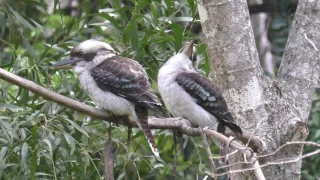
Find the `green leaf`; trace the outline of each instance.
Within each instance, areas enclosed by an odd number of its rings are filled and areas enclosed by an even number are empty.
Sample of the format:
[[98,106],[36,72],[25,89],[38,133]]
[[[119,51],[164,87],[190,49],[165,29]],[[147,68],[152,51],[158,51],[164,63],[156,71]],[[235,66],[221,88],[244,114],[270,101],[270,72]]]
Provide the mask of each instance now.
[[20,99],[21,98],[19,102],[19,104],[23,106],[24,107],[28,104],[29,96],[29,91],[25,89],[22,90],[22,95],[20,95]]
[[148,0],[138,0],[140,1],[136,4],[134,13],[138,13],[136,14],[141,13],[139,12],[149,4]]
[[67,76],[63,73],[59,73],[61,74],[62,82],[63,86],[67,92],[70,92],[71,91],[70,87],[69,83],[70,85],[70,83]]
[[4,162],[0,162],[0,178],[2,178],[3,171],[7,168],[12,166],[17,165],[12,163],[8,164],[4,164]]
[[23,109],[19,107],[19,106],[11,104],[5,103],[1,103],[0,101],[0,109],[8,109],[12,111],[18,111]]
[[24,46],[27,50],[29,54],[33,57],[37,64],[38,63],[39,63],[40,60],[36,53],[34,49],[23,35],[21,35],[21,36],[23,43]]
[[9,149],[8,147],[2,147],[0,151],[0,162],[1,162],[5,161],[5,157]]
[[3,36],[5,32],[6,29],[5,28],[7,22],[7,18],[6,20],[2,13],[0,13],[0,22],[1,36]]
[[137,29],[137,19],[141,17],[142,16],[137,15],[135,16],[134,16],[128,25],[124,32],[125,35],[129,36],[131,43],[132,48],[134,51],[138,51],[139,49],[139,39]]
[[25,171],[27,168],[26,161],[27,163],[28,149],[28,144],[25,142],[24,142],[21,149],[21,153],[20,164],[20,169],[21,167],[22,171]]
[[0,120],[0,124],[1,126],[2,132],[1,136],[4,137],[6,142],[8,142],[8,146],[11,147],[13,143],[13,136],[12,138],[13,134],[12,136],[13,132],[13,129],[11,127],[7,129],[8,128],[5,128],[4,124],[5,124],[4,122]]
[[87,132],[76,123],[75,122],[68,119],[66,119],[70,124],[83,134],[88,137],[88,136]]
[[72,155],[75,149],[75,142],[73,137],[66,133],[63,133],[64,136],[66,141],[70,146],[70,155]]
[[0,138],[0,145],[7,145],[8,143],[8,141],[2,138]]
[[120,29],[121,29],[118,25],[118,23],[116,19],[114,18],[116,17],[113,17],[106,13],[98,13],[100,14],[96,14],[108,20],[115,28],[119,30]]
[[171,12],[172,6],[171,8],[172,4],[171,6],[172,2],[175,3],[173,1],[169,0],[164,0],[165,3],[168,10],[168,14],[171,14]]
[[183,33],[183,29],[180,25],[176,23],[172,23],[171,25],[170,23],[170,27],[172,28],[173,33],[173,37],[175,41],[175,49],[177,53],[182,47]]
[[[44,139],[42,140],[46,145],[47,143],[48,148],[51,158],[53,157],[53,151],[51,143],[48,139]],[[51,159],[52,161],[54,160],[52,159]]]
[[29,29],[34,31],[35,29],[35,27],[34,27],[26,20],[15,11],[10,7],[8,6],[10,10],[14,15],[19,22],[24,26],[28,28],[29,28]]
[[66,53],[67,52],[64,48],[60,47],[56,44],[52,45],[47,43],[43,43],[44,45],[52,49],[61,53]]
[[52,175],[47,173],[41,172],[37,172],[36,174],[35,172],[35,176],[45,176],[54,177]]
[[186,0],[188,1],[188,5],[189,5],[191,11],[191,15],[192,17],[195,16],[196,11],[196,7],[194,2],[196,1],[193,0]]
[[31,20],[42,33],[44,33],[43,27],[37,22],[31,19]]

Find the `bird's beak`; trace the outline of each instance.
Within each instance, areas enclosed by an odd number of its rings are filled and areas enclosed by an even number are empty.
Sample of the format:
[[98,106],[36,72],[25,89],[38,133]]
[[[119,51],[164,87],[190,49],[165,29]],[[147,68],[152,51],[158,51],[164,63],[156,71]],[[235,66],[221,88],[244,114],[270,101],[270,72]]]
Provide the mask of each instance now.
[[68,58],[56,63],[56,64],[53,65],[54,68],[61,69],[70,69],[74,66],[71,65],[74,64],[76,62],[78,62],[73,59],[73,58],[70,57]]
[[194,40],[191,40],[184,48],[182,52],[183,53],[189,57],[192,57],[193,49]]

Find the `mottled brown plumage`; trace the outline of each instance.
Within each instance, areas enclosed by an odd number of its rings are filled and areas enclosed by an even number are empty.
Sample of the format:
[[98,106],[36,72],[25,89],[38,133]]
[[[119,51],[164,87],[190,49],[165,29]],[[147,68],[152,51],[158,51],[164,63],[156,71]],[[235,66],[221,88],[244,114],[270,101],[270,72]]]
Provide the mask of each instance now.
[[83,42],[73,48],[70,53],[70,58],[64,61],[57,63],[56,66],[72,65],[74,69],[78,74],[80,83],[84,89],[95,103],[99,107],[116,115],[131,115],[139,127],[144,133],[153,152],[156,156],[160,156],[148,125],[148,109],[160,113],[162,112],[160,101],[153,91],[149,82],[148,76],[142,66],[134,60],[116,55],[116,53],[109,44],[91,39]]

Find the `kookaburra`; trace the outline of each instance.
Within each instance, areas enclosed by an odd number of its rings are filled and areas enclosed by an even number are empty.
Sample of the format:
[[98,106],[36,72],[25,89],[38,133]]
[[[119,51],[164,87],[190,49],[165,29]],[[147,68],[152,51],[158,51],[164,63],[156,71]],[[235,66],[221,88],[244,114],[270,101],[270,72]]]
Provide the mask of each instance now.
[[234,123],[233,117],[228,109],[227,104],[220,91],[209,79],[197,72],[197,68],[198,64],[197,59],[197,55],[193,46],[193,41],[192,41],[184,47],[180,52],[169,59],[160,69],[158,75],[158,88],[164,103],[171,114],[177,117],[181,117],[189,120],[194,125],[202,127],[207,126],[223,134],[226,126],[232,130],[233,132],[242,134],[241,128]]
[[154,154],[158,157],[159,153],[157,149],[148,125],[148,109],[160,113],[162,112],[161,103],[151,87],[148,76],[142,66],[137,61],[116,55],[115,51],[109,44],[91,39],[82,42],[73,48],[70,52],[70,57],[67,59],[57,63],[53,66],[58,67],[65,67],[73,68],[77,74],[81,85],[97,106],[115,115],[131,115],[139,127],[143,131]]

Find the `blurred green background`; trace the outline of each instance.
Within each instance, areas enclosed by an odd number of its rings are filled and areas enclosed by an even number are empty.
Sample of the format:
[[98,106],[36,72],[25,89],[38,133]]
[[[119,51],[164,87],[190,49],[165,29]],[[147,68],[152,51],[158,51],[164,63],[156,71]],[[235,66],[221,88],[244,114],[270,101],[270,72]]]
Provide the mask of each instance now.
[[[143,65],[150,77],[154,89],[156,89],[156,78],[158,70],[166,60],[181,48],[185,40],[195,39],[197,43],[197,48],[202,61],[200,66],[201,72],[207,76],[211,73],[198,15],[196,0],[164,0],[160,1],[142,0],[60,0],[49,1],[41,0],[1,0],[0,5],[0,67],[43,86],[51,90],[93,106],[94,104],[81,89],[73,71],[59,71],[51,68],[52,64],[67,56],[71,47],[84,40],[94,38],[110,43],[123,56],[135,59]],[[0,179],[103,179],[103,161],[102,152],[106,138],[108,123],[82,115],[59,105],[45,100],[41,97],[4,81],[0,79]],[[184,144],[185,148],[184,155],[179,150],[179,146],[175,147],[171,130],[152,130],[162,159],[165,163],[156,161],[142,133],[137,129],[133,129],[130,149],[126,147],[127,135],[127,127],[113,125],[112,136],[115,159],[115,173],[116,179],[187,179],[202,179],[206,176],[204,172],[210,169],[208,159],[200,137],[187,137]],[[296,1],[283,0],[268,4],[263,4],[259,6],[249,6],[250,13],[268,12],[268,25],[265,30],[271,45],[271,50],[275,64],[275,73],[280,63],[296,6]],[[319,142],[320,138],[320,97],[318,92],[314,100],[309,123],[310,133],[308,140]],[[319,176],[320,157],[316,156],[303,161],[303,179],[314,179]],[[214,155],[218,155],[218,148],[214,146],[211,149]],[[307,147],[305,151],[312,150]],[[177,158],[175,163],[175,153]]]

